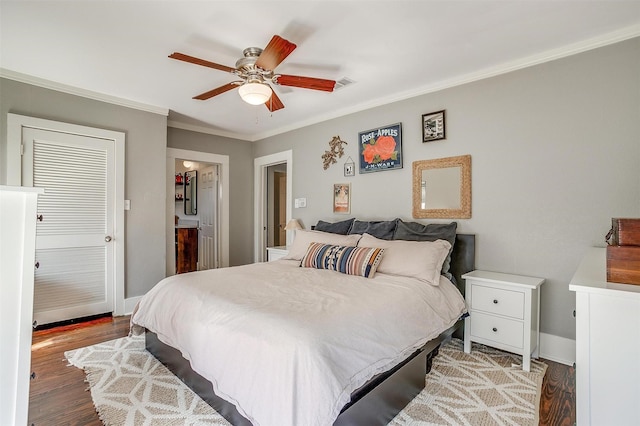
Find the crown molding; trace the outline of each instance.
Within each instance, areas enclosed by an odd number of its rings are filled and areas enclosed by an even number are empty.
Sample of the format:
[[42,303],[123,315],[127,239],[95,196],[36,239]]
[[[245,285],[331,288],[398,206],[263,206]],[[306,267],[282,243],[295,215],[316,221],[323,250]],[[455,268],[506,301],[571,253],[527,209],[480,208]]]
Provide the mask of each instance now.
[[3,68],[0,68],[0,77],[48,89],[99,101],[161,115],[168,116],[169,110],[166,108],[134,101],[127,99],[101,93],[92,91],[61,83],[21,73]]
[[[252,134],[244,134],[224,131],[204,126],[193,125],[171,120],[166,123],[169,127],[253,142],[326,121],[373,108],[477,81],[548,62],[620,42],[640,36],[640,24],[635,24],[612,32],[537,54],[511,61],[439,82],[368,102],[337,110],[265,132]],[[168,116],[168,109],[141,103],[74,87],[0,68],[0,77],[6,78],[46,88],[127,107]]]
[[256,141],[321,122],[392,103],[416,97],[473,82],[497,76],[525,68],[559,59],[620,42],[640,36],[640,24],[635,24],[606,34],[540,53],[500,64],[492,67],[438,82],[434,84],[417,88],[412,90],[342,109],[333,111],[327,114],[316,116],[312,119],[296,122],[291,125],[258,134],[252,135],[251,140]]

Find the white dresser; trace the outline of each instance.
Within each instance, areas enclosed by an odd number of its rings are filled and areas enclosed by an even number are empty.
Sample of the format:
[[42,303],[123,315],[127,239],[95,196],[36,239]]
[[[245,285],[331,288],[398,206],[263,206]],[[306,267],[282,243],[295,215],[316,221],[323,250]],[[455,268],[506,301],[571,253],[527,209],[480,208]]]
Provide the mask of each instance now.
[[461,276],[465,279],[465,297],[470,315],[465,319],[464,344],[464,351],[470,353],[472,341],[522,355],[524,360],[522,366],[525,371],[530,371],[531,357],[537,358],[539,343],[539,306],[540,302],[539,289],[545,280],[541,278],[477,270]]
[[288,250],[286,246],[276,246],[272,247],[267,247],[267,260],[270,261],[276,260],[281,258],[287,255],[288,254]]
[[640,285],[634,285],[610,283],[606,282],[606,248],[591,248],[584,257],[569,285],[569,290],[576,292],[576,404],[577,423],[580,426],[599,425],[640,425]]
[[2,344],[0,352],[0,425],[24,425],[28,423],[28,411],[30,378],[33,308],[37,199],[38,195],[44,193],[43,188],[0,186],[0,280],[2,292],[0,299],[0,333]]

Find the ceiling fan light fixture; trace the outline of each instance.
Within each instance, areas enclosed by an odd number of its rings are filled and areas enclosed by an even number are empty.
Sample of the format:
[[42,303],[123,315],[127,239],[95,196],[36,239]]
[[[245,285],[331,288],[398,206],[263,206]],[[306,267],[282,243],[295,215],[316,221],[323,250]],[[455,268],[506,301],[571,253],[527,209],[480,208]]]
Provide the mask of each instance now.
[[242,99],[246,102],[253,105],[260,105],[266,103],[272,95],[272,91],[271,87],[265,84],[261,83],[252,82],[248,82],[239,87],[239,93]]

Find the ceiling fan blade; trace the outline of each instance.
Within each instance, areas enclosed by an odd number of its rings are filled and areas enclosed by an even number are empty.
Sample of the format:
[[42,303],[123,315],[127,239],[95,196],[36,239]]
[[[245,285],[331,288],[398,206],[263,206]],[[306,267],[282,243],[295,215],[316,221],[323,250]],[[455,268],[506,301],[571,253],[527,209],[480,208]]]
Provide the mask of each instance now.
[[272,93],[271,97],[265,104],[266,107],[272,112],[279,110],[284,108],[284,105],[277,95],[273,90],[272,88]]
[[177,52],[175,52],[168,56],[170,58],[203,66],[216,69],[227,72],[233,73],[236,70],[233,68],[208,61]]
[[277,35],[274,35],[269,43],[260,55],[255,65],[265,70],[273,70],[297,47],[295,44],[288,41]]
[[223,93],[238,87],[238,85],[236,82],[232,82],[209,91],[193,97],[193,99],[202,100],[206,100]]
[[289,86],[332,92],[334,89],[336,82],[333,80],[323,79],[308,77],[288,75],[278,75],[274,77],[274,83],[284,86]]

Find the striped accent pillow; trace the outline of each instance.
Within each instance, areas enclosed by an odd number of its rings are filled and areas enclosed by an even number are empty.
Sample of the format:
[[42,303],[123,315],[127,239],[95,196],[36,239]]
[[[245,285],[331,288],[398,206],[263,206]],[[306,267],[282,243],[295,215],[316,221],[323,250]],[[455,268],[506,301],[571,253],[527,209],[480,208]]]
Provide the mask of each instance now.
[[373,277],[385,250],[381,248],[375,248],[329,245],[315,242],[310,244],[304,257],[302,258],[300,266],[309,268],[324,269],[330,270],[346,274],[362,276],[368,278]]

